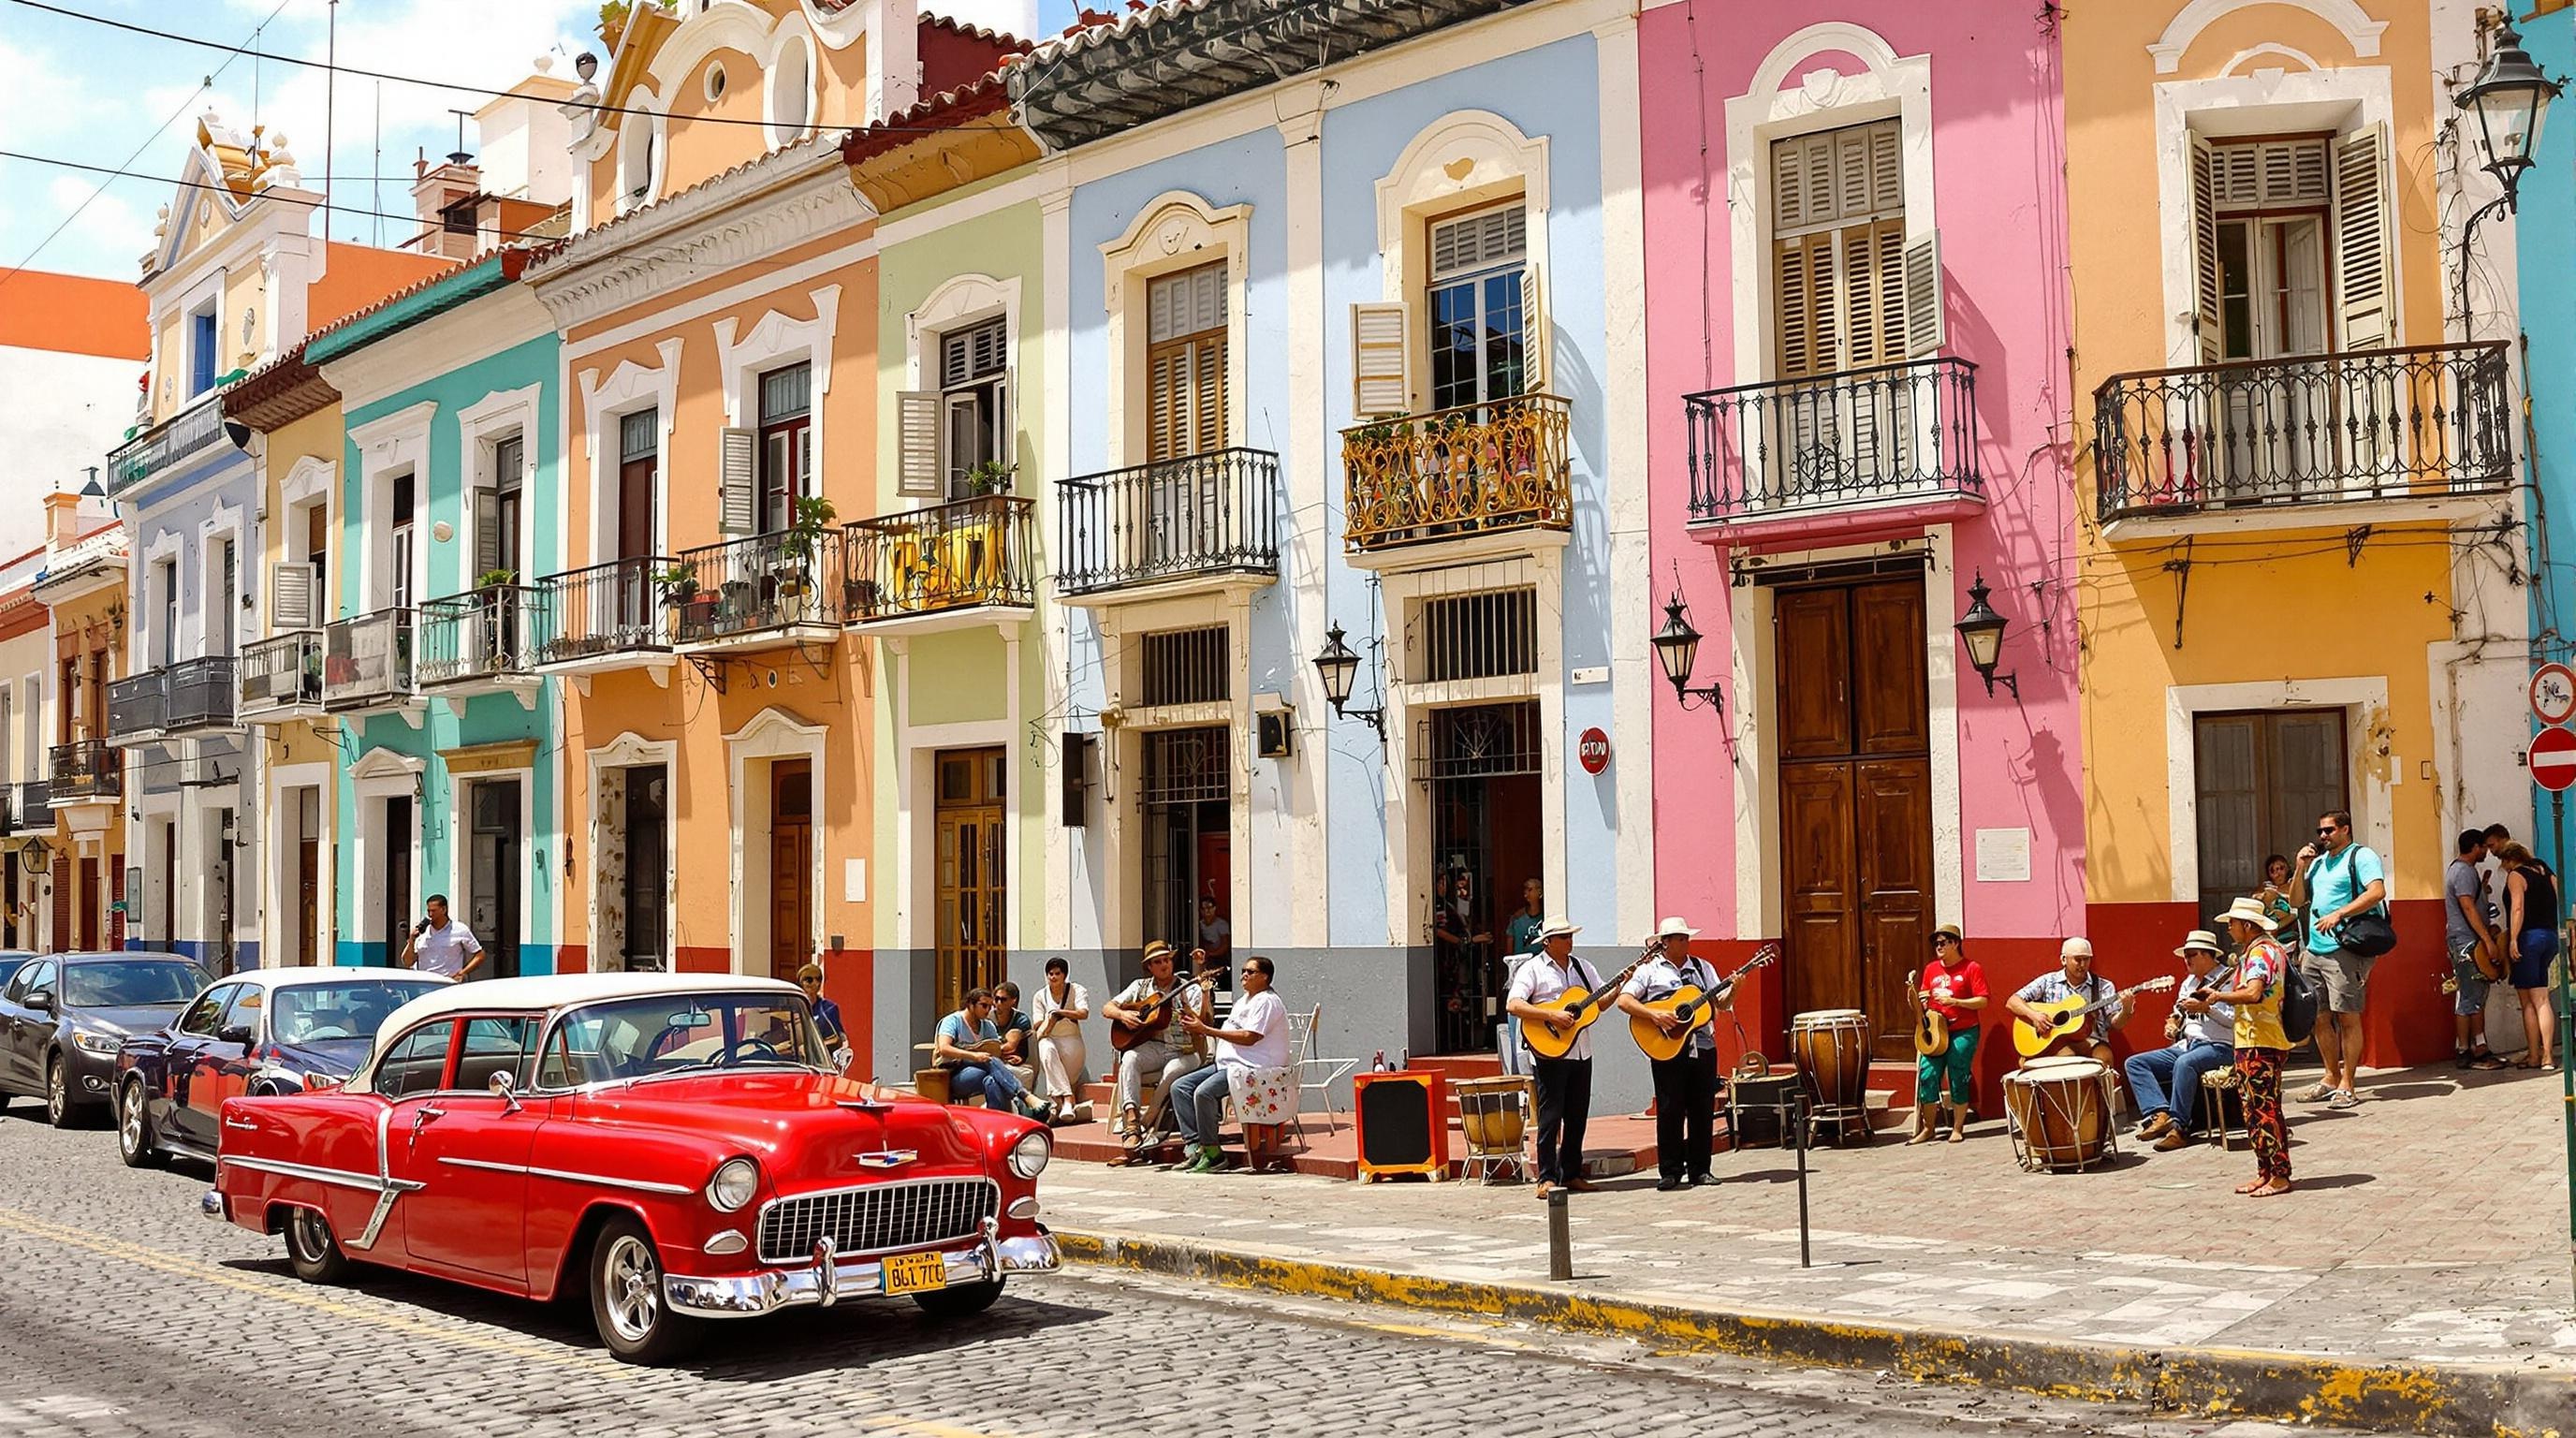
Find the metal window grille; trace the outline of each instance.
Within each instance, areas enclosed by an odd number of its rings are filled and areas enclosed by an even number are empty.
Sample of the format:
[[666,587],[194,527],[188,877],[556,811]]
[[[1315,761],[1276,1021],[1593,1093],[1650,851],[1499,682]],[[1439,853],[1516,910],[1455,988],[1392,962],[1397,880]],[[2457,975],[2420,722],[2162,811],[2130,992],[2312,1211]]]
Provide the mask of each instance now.
[[1232,698],[1228,627],[1216,626],[1145,635],[1142,646],[1141,703],[1145,706],[1221,702]]
[[1420,631],[1423,683],[1469,680],[1537,672],[1535,590],[1519,588],[1426,599],[1421,608]]
[[763,373],[760,377],[760,419],[764,425],[805,415],[810,409],[810,364],[799,363]]
[[1542,760],[1539,708],[1534,700],[1437,709],[1420,727],[1413,775],[1418,782],[1487,778],[1540,773]]
[[1229,799],[1228,728],[1221,726],[1151,731],[1144,735],[1144,778],[1139,800],[1147,807]]
[[658,450],[658,410],[646,409],[620,417],[620,463],[653,456]]

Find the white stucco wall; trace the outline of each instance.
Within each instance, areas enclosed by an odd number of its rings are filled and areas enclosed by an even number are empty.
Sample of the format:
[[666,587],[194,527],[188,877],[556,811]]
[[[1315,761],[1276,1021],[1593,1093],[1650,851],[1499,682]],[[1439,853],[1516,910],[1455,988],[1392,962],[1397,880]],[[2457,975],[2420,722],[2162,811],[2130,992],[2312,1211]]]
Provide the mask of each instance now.
[[137,377],[145,367],[143,361],[0,346],[0,493],[11,501],[0,505],[0,559],[42,544],[44,514],[35,497],[55,489],[76,490],[88,480],[87,466],[104,466],[106,453],[121,441],[136,412]]

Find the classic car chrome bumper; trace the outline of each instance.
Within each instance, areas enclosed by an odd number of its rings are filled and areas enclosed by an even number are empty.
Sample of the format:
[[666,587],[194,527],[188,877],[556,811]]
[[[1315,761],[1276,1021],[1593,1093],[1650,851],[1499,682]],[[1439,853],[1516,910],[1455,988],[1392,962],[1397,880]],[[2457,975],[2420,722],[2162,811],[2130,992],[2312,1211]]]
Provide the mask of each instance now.
[[[825,1245],[818,1247],[817,1260],[811,1267],[770,1270],[749,1275],[708,1278],[666,1274],[663,1281],[665,1298],[673,1311],[709,1317],[754,1316],[793,1306],[830,1306],[841,1298],[877,1297],[884,1286],[879,1258],[841,1259]],[[985,1237],[944,1251],[947,1287],[970,1286],[1010,1274],[1055,1272],[1062,1266],[1058,1244],[1042,1226],[1035,1236],[1000,1239],[992,1233],[989,1221]]]

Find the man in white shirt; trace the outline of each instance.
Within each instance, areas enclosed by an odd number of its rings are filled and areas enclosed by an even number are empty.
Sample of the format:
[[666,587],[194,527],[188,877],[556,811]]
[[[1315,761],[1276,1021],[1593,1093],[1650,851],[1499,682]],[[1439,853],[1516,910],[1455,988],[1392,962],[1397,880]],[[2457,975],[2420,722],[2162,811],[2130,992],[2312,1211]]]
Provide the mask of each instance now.
[[462,981],[472,978],[484,959],[484,948],[463,924],[452,921],[445,895],[431,895],[426,902],[427,917],[406,940],[398,961],[401,966]]
[[1240,981],[1241,991],[1228,1016],[1229,1027],[1219,1028],[1196,1012],[1185,1010],[1178,1021],[1186,1031],[1215,1043],[1215,1063],[1182,1076],[1174,1086],[1173,1111],[1191,1157],[1182,1171],[1196,1174],[1224,1168],[1227,1162],[1218,1139],[1221,1104],[1235,1082],[1250,1071],[1286,1067],[1290,1054],[1288,1016],[1283,1002],[1272,988],[1275,967],[1268,958],[1257,955],[1245,959]]
[[1658,1192],[1711,1182],[1715,1102],[1718,1086],[1717,1061],[1711,1023],[1716,1008],[1731,1007],[1732,999],[1706,961],[1691,954],[1691,942],[1698,932],[1679,916],[1665,918],[1657,933],[1661,951],[1641,964],[1615,1001],[1623,1012],[1656,1024],[1668,1037],[1685,1029],[1681,1019],[1651,1006],[1673,1000],[1684,987],[1697,987],[1706,998],[1694,1012],[1678,1057],[1649,1060],[1656,1101],[1659,1171]]
[[[1537,1107],[1536,1164],[1539,1180],[1536,1195],[1543,1200],[1561,1186],[1575,1192],[1592,1192],[1596,1186],[1583,1177],[1582,1156],[1593,1072],[1591,1036],[1588,1028],[1575,1035],[1563,1059],[1530,1055]],[[1542,1024],[1561,1029],[1572,1022],[1557,1001],[1573,986],[1598,992],[1600,980],[1589,964],[1572,956],[1571,941],[1580,929],[1561,916],[1548,918],[1540,933],[1541,953],[1519,969],[1508,992],[1507,1012],[1523,1020],[1525,1028]]]
[[[1212,991],[1204,985],[1180,980],[1174,972],[1175,953],[1170,943],[1158,939],[1147,944],[1143,953],[1144,977],[1125,987],[1102,1008],[1105,1018],[1136,1033],[1139,1038],[1119,1054],[1115,1075],[1113,1121],[1131,1152],[1115,1162],[1138,1162],[1164,1141],[1157,1133],[1178,1078],[1201,1067],[1200,1044],[1195,1035],[1170,1036],[1172,1016],[1183,1009],[1212,1018]],[[1157,1091],[1150,1110],[1142,1104],[1143,1083],[1148,1073],[1157,1076]]]

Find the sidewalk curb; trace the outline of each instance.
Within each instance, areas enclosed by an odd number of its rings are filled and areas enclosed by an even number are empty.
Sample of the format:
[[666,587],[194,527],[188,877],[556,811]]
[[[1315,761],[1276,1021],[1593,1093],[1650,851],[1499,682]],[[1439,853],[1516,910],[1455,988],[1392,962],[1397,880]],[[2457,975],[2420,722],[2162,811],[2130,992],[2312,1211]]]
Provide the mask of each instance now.
[[1660,1349],[1711,1352],[1818,1367],[1884,1369],[1914,1380],[1965,1383],[2070,1399],[2145,1403],[2152,1411],[2321,1424],[2375,1431],[2466,1438],[2565,1438],[2576,1431],[2576,1375],[2463,1364],[2353,1364],[2298,1354],[2217,1348],[2159,1349],[1930,1329],[1784,1313],[1721,1310],[1565,1287],[1401,1273],[1246,1249],[1057,1229],[1064,1260],[1303,1297],[1367,1302],[1632,1338]]

